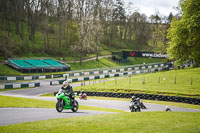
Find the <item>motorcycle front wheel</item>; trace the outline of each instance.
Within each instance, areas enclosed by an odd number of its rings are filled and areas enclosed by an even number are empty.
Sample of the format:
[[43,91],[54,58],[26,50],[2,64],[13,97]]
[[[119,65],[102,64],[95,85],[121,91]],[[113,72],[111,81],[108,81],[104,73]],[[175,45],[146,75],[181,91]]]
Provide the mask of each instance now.
[[64,106],[61,101],[58,101],[56,104],[56,109],[58,112],[62,112],[64,108]]
[[71,110],[74,112],[77,112],[79,107],[79,105],[77,101],[75,99],[74,106]]
[[135,108],[133,107],[131,107],[130,110],[132,112],[136,112]]

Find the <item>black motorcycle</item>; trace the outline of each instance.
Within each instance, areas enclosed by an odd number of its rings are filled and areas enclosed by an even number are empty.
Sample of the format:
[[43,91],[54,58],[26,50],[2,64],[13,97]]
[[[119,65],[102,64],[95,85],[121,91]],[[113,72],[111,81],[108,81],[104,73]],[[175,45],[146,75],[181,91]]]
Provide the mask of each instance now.
[[136,101],[131,101],[129,107],[131,112],[140,112],[141,110],[141,108],[139,104],[140,104],[139,101],[135,100]]
[[141,108],[142,109],[146,109],[146,107],[143,103],[141,99],[138,100],[138,101]]

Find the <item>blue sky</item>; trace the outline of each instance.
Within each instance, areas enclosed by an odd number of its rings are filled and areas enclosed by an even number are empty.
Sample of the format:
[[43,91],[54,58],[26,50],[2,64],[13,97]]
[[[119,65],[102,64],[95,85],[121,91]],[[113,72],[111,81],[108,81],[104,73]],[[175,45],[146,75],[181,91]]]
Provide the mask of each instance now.
[[163,15],[168,16],[171,11],[173,14],[174,15],[178,12],[172,8],[178,6],[178,4],[179,0],[124,0],[125,3],[128,4],[128,2],[132,2],[135,8],[136,6],[139,10],[139,12],[144,13],[149,17],[151,14],[155,14],[155,10],[159,10],[160,15],[163,16]]

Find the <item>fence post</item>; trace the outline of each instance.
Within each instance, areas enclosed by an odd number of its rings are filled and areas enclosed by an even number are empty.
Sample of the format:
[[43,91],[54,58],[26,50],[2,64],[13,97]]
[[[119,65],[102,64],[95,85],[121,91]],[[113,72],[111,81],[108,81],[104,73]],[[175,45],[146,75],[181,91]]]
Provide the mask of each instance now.
[[176,75],[175,78],[174,84],[176,84]]
[[145,78],[144,76],[143,81],[142,83],[145,84]]

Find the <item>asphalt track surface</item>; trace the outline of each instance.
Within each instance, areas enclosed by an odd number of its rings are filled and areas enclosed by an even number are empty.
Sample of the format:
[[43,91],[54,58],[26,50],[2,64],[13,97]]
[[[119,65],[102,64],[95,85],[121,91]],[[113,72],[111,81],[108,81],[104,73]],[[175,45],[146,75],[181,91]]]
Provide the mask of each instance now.
[[83,116],[87,116],[105,114],[110,114],[111,112],[92,111],[88,110],[79,110],[79,111],[75,113],[71,111],[67,110],[65,110],[61,113],[58,113],[55,109],[39,108],[0,108],[0,125],[6,125],[20,123],[26,122],[30,122],[44,120],[61,118],[78,117]]
[[[112,112],[93,111],[85,110],[78,110],[78,112],[74,113],[70,110],[66,110],[61,113],[57,113],[56,109],[38,108],[0,108],[0,125],[6,125],[20,123],[25,122],[29,122],[43,120],[72,117],[87,116],[102,114],[107,114]],[[49,84],[49,80],[42,80],[44,81],[39,81],[41,82],[41,86],[36,88],[24,89],[9,91],[5,91],[0,93],[0,95],[19,97],[20,97],[43,100],[52,101],[56,101],[56,97],[40,97],[38,96],[45,93],[49,93],[53,92],[58,91],[61,86],[50,86]],[[123,110],[129,112],[130,112],[129,107],[129,101],[107,100],[97,100],[93,99],[83,100],[75,99],[78,101],[79,105],[84,105],[97,107],[108,108]],[[164,111],[166,107],[165,105],[154,104],[148,103],[144,103],[147,108],[148,109],[143,109],[142,112],[149,111]],[[200,110],[184,108],[180,107],[168,106],[172,109],[173,113],[174,111],[181,112],[200,112]],[[82,83],[75,83],[70,85],[74,86],[73,87],[82,85],[80,84]]]

